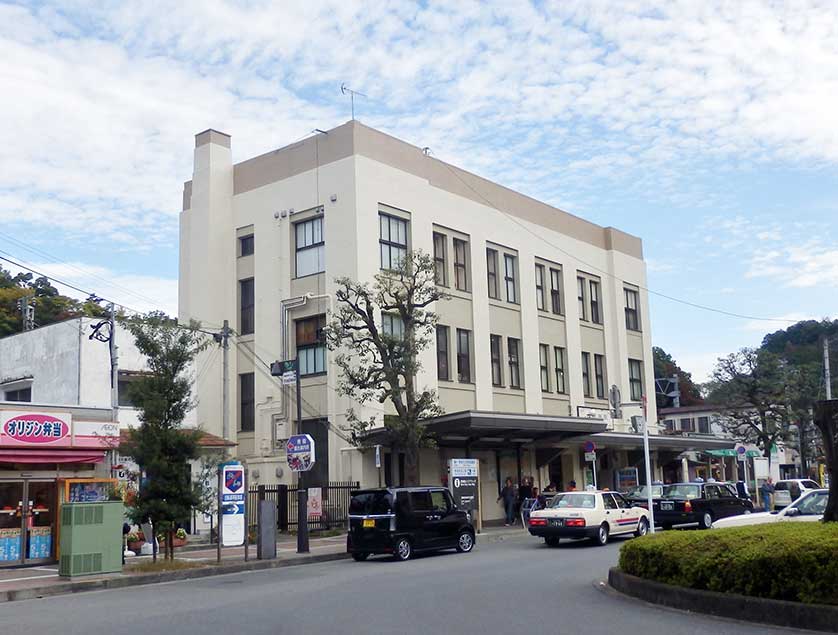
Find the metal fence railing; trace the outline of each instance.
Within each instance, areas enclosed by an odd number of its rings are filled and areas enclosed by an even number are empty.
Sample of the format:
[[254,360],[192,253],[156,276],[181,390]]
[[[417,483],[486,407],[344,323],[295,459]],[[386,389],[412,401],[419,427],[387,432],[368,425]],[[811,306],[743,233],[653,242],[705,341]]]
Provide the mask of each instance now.
[[[276,505],[277,531],[284,532],[295,529],[298,523],[297,504],[297,486],[280,485],[268,486],[262,485],[248,489],[248,526],[258,525],[258,500],[272,501]],[[325,530],[346,526],[349,505],[352,491],[360,488],[358,482],[330,482],[327,487],[322,487],[322,511],[319,518],[309,516],[308,522],[310,530]]]

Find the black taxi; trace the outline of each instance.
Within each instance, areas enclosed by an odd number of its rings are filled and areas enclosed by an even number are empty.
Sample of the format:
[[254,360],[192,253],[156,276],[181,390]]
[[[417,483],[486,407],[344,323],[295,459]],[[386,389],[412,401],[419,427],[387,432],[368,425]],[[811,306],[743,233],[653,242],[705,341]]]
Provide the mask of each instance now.
[[392,487],[352,491],[348,517],[347,550],[356,561],[363,561],[373,554],[389,554],[399,561],[409,560],[413,553],[451,549],[461,552],[471,552],[475,543],[475,531],[468,513],[457,508],[449,491],[441,487]]

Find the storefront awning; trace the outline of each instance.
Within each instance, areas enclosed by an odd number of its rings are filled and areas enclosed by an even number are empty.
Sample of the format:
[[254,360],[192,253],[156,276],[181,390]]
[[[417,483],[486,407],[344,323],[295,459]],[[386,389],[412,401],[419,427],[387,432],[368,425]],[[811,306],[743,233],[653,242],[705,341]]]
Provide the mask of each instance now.
[[104,451],[63,449],[43,450],[0,449],[0,462],[5,463],[38,464],[45,464],[58,463],[63,464],[78,463],[82,464],[93,463],[100,463],[104,461]]

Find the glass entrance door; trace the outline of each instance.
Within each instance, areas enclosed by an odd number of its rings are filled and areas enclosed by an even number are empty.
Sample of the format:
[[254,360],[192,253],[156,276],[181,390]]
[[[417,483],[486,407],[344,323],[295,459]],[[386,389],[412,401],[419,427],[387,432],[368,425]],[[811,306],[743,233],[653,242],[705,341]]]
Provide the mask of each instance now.
[[56,508],[57,502],[57,490],[55,481],[25,481],[25,501],[26,501],[24,526],[25,532],[25,545],[24,558],[27,562],[49,560],[53,559],[57,520]]
[[0,566],[14,564],[19,564],[23,563],[24,511],[24,481],[0,481]]

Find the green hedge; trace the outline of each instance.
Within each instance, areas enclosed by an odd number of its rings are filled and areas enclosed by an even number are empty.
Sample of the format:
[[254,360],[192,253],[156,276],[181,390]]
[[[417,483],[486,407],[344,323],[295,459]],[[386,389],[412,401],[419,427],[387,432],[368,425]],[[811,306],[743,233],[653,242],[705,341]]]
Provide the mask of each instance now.
[[628,574],[669,584],[704,590],[810,603],[838,604],[838,523],[810,523],[789,522],[782,523],[700,531],[666,531],[633,540],[623,545],[620,555],[620,568]]

